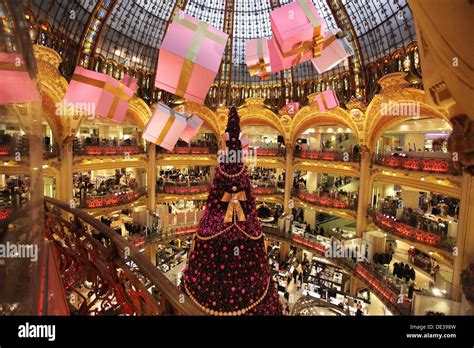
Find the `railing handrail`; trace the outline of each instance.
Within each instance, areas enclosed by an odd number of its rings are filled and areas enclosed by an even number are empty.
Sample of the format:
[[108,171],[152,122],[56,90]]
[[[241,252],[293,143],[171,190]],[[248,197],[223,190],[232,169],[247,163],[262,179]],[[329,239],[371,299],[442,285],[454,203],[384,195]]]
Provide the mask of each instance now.
[[[45,202],[54,205],[67,212],[72,214],[99,231],[111,241],[123,255],[127,249],[128,256],[137,266],[140,270],[151,282],[156,288],[166,299],[177,312],[187,315],[205,315],[184,293],[180,292],[166,276],[162,273],[140,252],[124,238],[116,233],[113,229],[105,225],[87,213],[78,209],[72,208],[67,204],[54,198],[44,197]],[[185,297],[185,301],[179,300]]]

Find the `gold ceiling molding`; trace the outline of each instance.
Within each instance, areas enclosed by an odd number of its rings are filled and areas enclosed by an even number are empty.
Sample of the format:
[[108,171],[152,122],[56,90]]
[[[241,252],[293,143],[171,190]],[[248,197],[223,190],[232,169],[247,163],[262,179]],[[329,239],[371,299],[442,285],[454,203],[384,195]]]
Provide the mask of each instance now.
[[126,117],[134,122],[139,128],[143,130],[150,119],[152,114],[152,110],[150,108],[141,98],[134,96],[132,100],[130,101]]
[[[360,132],[356,122],[349,112],[339,107],[328,111],[323,112],[311,102],[311,104],[302,108],[295,116],[292,120],[291,124],[290,143],[294,144],[299,136],[307,129],[315,127],[320,125],[335,124],[351,129],[358,140]],[[314,96],[315,95],[313,94],[307,97]]]
[[42,92],[47,93],[54,103],[62,102],[68,86],[66,79],[61,74],[58,69],[62,59],[58,53],[52,49],[44,46],[33,45],[38,71],[37,80]]
[[413,172],[407,175],[400,171],[395,171],[396,176],[387,172],[385,175],[382,171],[387,171],[387,168],[378,168],[371,174],[369,187],[373,187],[373,183],[380,182],[391,184],[397,184],[415,189],[418,189],[445,195],[451,197],[460,199],[461,195],[461,190],[457,183],[449,179],[449,185],[444,185],[426,180],[422,181],[420,177],[425,177],[436,176],[437,174],[433,173]]
[[186,112],[192,113],[201,118],[204,122],[217,137],[219,135],[224,132],[221,129],[222,126],[217,114],[209,108],[207,106],[201,105],[195,102],[186,100],[183,105],[185,113]]
[[348,220],[352,221],[356,221],[356,211],[346,209],[332,208],[314,205],[310,203],[307,203],[295,196],[293,199],[296,207],[307,208],[312,210],[316,212],[319,212],[338,217]]
[[293,163],[293,170],[308,171],[318,173],[327,173],[346,176],[350,176],[356,178],[360,178],[359,164],[351,162],[327,162],[315,160],[308,159],[294,158]]
[[384,76],[378,81],[382,88],[381,92],[374,97],[368,106],[363,121],[363,135],[360,140],[362,145],[366,145],[371,152],[375,149],[376,142],[385,131],[405,121],[414,119],[413,115],[382,115],[382,111],[391,105],[410,105],[419,109],[419,118],[429,118],[431,117],[444,119],[449,122],[448,111],[444,109],[434,107],[427,103],[425,92],[415,88],[411,88],[409,83],[405,79],[405,73],[393,73]]
[[140,168],[147,169],[147,160],[131,160],[129,161],[122,159],[111,162],[101,162],[83,163],[73,164],[72,173],[85,171],[96,170],[101,170],[123,168]]
[[279,134],[284,136],[287,140],[289,135],[288,131],[289,129],[282,124],[279,116],[264,106],[263,103],[259,105],[257,104],[251,104],[243,106],[239,111],[240,118],[242,127],[246,125],[256,125],[260,124],[267,125],[275,129]]

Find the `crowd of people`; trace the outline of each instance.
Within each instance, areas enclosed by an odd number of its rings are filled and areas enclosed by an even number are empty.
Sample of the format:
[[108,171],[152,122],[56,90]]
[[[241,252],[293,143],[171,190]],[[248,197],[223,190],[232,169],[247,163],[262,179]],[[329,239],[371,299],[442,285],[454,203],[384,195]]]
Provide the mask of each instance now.
[[187,168],[183,170],[174,168],[170,170],[160,170],[156,182],[157,191],[162,192],[165,186],[194,186],[205,185],[209,183],[210,179],[210,167],[195,167],[193,168]]
[[272,168],[254,167],[249,170],[249,177],[254,187],[275,187],[280,189],[284,189],[285,181],[285,173],[277,175],[277,169]]
[[411,207],[405,207],[402,196],[398,195],[394,197],[387,197],[379,201],[379,209],[381,213],[398,218],[399,221],[417,229],[442,235],[447,238],[448,233],[449,223],[446,219],[456,220],[459,212],[459,200],[438,195],[431,195],[429,198],[421,196],[419,202],[419,206],[415,208]]
[[20,208],[25,204],[28,199],[29,191],[29,181],[27,177],[23,176],[9,176],[7,175],[5,179],[5,186],[0,189],[1,195],[1,205],[6,208]]
[[73,179],[74,191],[74,196],[82,201],[89,197],[104,196],[112,194],[116,192],[127,190],[134,190],[138,188],[138,184],[133,172],[128,172],[124,169],[115,169],[115,175],[110,177],[95,177],[93,180],[89,174],[84,175],[81,173],[74,175]]

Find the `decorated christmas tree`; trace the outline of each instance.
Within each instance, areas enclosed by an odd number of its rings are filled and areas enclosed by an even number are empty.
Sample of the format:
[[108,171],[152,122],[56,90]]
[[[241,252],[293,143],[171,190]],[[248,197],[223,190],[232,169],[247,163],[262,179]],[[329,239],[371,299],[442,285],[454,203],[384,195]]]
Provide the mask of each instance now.
[[184,280],[182,286],[191,299],[210,315],[281,315],[282,309],[275,285],[272,279],[264,244],[264,237],[261,224],[257,216],[255,200],[247,170],[242,159],[242,137],[237,110],[233,107],[230,111],[226,132],[220,152],[224,150],[225,154],[219,153],[219,163],[200,224],[190,254],[188,264],[184,272]]

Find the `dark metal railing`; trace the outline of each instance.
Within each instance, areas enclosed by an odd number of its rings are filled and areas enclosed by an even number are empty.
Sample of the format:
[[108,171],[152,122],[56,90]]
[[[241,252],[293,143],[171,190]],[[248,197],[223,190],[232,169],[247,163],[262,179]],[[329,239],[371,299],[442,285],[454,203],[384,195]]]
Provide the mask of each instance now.
[[[141,253],[131,244],[113,230],[83,211],[72,208],[67,204],[55,199],[45,197],[45,218],[46,236],[54,245],[60,259],[60,270],[65,290],[69,300],[71,315],[164,315],[169,314],[192,315],[203,315],[199,308],[183,293],[177,289],[167,277],[162,273]],[[152,294],[146,289],[153,286]]]
[[79,203],[79,207],[87,209],[96,208],[113,207],[133,202],[137,200],[144,195],[146,195],[147,191],[146,188],[140,188],[140,189],[129,191],[123,191],[105,195],[103,196],[87,197]]

